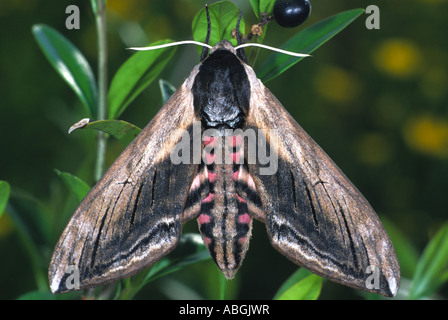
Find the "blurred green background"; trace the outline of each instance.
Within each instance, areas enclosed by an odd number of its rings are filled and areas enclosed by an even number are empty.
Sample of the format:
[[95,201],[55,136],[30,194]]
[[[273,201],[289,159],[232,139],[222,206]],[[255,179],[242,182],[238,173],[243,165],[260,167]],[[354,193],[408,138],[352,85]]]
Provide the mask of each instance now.
[[[339,12],[375,4],[380,8],[380,30],[368,30],[365,25],[368,15],[364,15],[319,49],[314,54],[266,85],[303,127],[333,159],[371,203],[390,232],[404,236],[397,252],[402,266],[403,287],[414,271],[415,261],[431,238],[447,219],[448,197],[446,185],[448,178],[448,41],[446,34],[447,0],[388,1],[311,0],[312,15],[299,29],[286,30],[271,22],[264,44],[279,46],[299,30]],[[54,71],[39,49],[31,33],[32,24],[44,23],[58,30],[74,43],[87,58],[96,74],[97,53],[95,24],[89,1],[75,1],[81,11],[81,30],[67,30],[65,8],[74,1],[22,0],[1,0],[0,8],[0,180],[8,181],[11,186],[11,200],[7,210],[24,212],[29,222],[43,212],[50,217],[70,216],[77,203],[53,169],[57,168],[79,176],[91,184],[95,151],[95,132],[81,131],[67,135],[68,127],[85,117],[84,109],[76,96]],[[131,53],[124,48],[167,38],[178,40],[192,39],[191,22],[197,11],[210,1],[188,0],[108,0],[108,33],[109,74],[110,78]],[[0,298],[13,299],[43,286],[36,278],[35,270],[40,269],[45,274],[53,247],[66,222],[50,225],[49,240],[30,235],[43,258],[44,265],[34,266],[26,243],[10,215],[4,214],[0,219]],[[251,247],[236,279],[231,282],[229,289],[234,298],[271,299],[280,285],[297,267],[271,247],[263,225],[256,222]],[[138,298],[217,298],[217,269],[210,261],[188,268],[168,278],[158,280],[145,288]],[[126,111],[120,118],[143,128],[161,107],[162,99],[158,85],[155,81]],[[196,48],[189,46],[179,48],[174,59],[160,76],[178,87],[199,60]],[[359,294],[353,290],[325,281],[321,298],[360,298]],[[234,1],[243,11],[247,26],[257,22],[248,0]],[[116,140],[109,140],[106,164],[110,165],[123,148]],[[271,53],[261,51],[254,69]],[[193,221],[185,226],[184,231],[198,231]],[[447,286],[439,291],[440,297],[447,297]]]

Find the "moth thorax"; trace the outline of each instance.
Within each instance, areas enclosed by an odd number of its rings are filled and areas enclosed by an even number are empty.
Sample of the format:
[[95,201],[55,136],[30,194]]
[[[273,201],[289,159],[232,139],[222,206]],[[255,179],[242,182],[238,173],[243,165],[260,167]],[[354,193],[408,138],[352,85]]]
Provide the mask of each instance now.
[[203,122],[206,127],[212,127],[227,126],[231,128],[241,127],[248,113],[250,97],[250,84],[243,64],[235,54],[227,50],[218,50],[211,54],[201,65],[193,83],[192,90],[194,102],[195,113],[200,116]]

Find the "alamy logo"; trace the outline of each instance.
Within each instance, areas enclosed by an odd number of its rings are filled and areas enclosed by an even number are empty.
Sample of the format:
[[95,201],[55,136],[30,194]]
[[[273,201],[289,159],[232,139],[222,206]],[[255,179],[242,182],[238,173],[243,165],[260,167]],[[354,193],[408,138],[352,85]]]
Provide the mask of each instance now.
[[66,13],[70,15],[66,18],[66,23],[65,21],[66,28],[70,30],[75,29],[80,29],[80,10],[78,6],[74,5],[70,5],[66,7]]
[[376,29],[380,29],[380,10],[378,6],[374,5],[370,5],[366,8],[365,12],[369,15],[366,20],[365,23],[367,29],[369,30]]
[[[189,131],[180,129],[173,134],[178,137],[181,136],[180,140],[171,151],[170,158],[173,164],[200,164],[202,160],[205,164],[243,164],[245,160],[249,164],[258,164],[260,168],[259,175],[272,175],[276,173],[278,168],[278,130],[274,129],[269,130],[255,129],[226,129],[220,130],[212,128],[207,129],[202,132],[200,121],[194,121],[192,131],[192,138]],[[204,148],[201,153],[203,143]]]
[[376,290],[380,289],[380,268],[374,265],[370,265],[366,267],[365,273],[370,275],[366,278],[365,284],[366,288],[370,290],[374,289]]
[[80,287],[80,278],[79,269],[74,265],[69,265],[66,270],[65,273],[69,275],[68,276],[65,281],[65,285],[67,289],[72,290],[78,290]]

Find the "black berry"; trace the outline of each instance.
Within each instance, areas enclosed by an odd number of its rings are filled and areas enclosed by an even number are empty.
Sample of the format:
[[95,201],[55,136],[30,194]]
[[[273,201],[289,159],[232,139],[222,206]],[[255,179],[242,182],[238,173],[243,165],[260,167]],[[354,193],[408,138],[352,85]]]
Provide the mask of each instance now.
[[309,0],[277,0],[274,6],[274,10],[273,14],[275,19],[280,26],[290,28],[295,27],[303,23],[308,17],[311,11],[311,6]]

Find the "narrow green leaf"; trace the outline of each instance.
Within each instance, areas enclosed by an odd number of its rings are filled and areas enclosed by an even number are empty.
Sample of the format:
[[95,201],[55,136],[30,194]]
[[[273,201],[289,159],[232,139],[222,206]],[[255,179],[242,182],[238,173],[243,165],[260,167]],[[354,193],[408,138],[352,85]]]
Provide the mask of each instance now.
[[163,103],[165,104],[171,96],[176,90],[176,89],[172,84],[165,80],[161,79],[159,80],[159,84],[161,91]]
[[274,299],[279,300],[315,300],[319,297],[322,285],[322,278],[302,268],[296,272],[283,284],[275,295]]
[[[209,5],[209,11],[211,23],[211,32],[209,44],[213,46],[223,39],[227,39],[236,47],[237,41],[232,36],[232,31],[236,28],[238,19],[240,14],[239,8],[231,2],[227,1],[221,1]],[[192,23],[193,37],[195,41],[204,42],[207,34],[207,17],[205,8],[202,8],[195,16]],[[244,19],[242,18],[240,25],[240,33],[245,34],[245,28]],[[198,49],[202,51],[202,48]]]
[[111,135],[117,139],[125,146],[129,145],[137,136],[142,130],[138,127],[125,121],[119,120],[102,120],[100,121],[96,121],[88,123],[84,128],[89,129],[93,129],[102,131]]
[[[270,16],[272,13],[275,0],[251,0],[251,4],[258,19],[260,19],[260,23],[262,21],[260,13],[266,14],[266,16]],[[262,49],[253,47],[245,50],[249,64],[250,65],[254,66],[259,52]],[[262,28],[261,36],[256,36],[253,41],[257,42],[262,43],[267,34],[268,24],[265,24]]]
[[[343,12],[319,22],[309,27],[291,38],[281,46],[282,49],[294,52],[309,54],[318,48],[341,31],[351,23],[364,12],[364,9],[356,9],[344,12]],[[258,70],[257,75],[264,83],[271,80],[278,76],[297,63],[304,58],[293,57],[283,54],[275,53],[270,56]]]
[[426,247],[418,263],[409,294],[409,299],[420,299],[431,295],[442,285],[448,280],[448,221],[440,229]]
[[251,5],[257,18],[260,18],[260,13],[263,13],[272,14],[273,8],[275,1],[276,0],[250,0]]
[[102,131],[111,135],[117,139],[125,146],[131,143],[135,138],[141,131],[139,127],[122,120],[102,120],[90,122],[90,119],[86,118],[71,126],[68,132],[70,133],[78,129],[93,129]]
[[384,217],[380,217],[389,235],[395,249],[400,264],[400,268],[401,276],[410,279],[414,276],[416,267],[418,263],[419,258],[419,254],[417,250],[412,243],[400,229],[390,221]]
[[8,202],[9,197],[10,193],[10,184],[5,181],[0,181],[0,219],[5,209]]
[[71,292],[64,294],[56,295],[50,292],[49,290],[45,291],[36,290],[34,291],[30,291],[23,294],[18,297],[17,300],[71,300],[78,299],[82,296],[82,291],[77,291]]
[[201,236],[198,234],[189,233],[181,236],[178,246],[175,251],[155,264],[154,266],[147,271],[141,272],[135,276],[125,281],[125,287],[120,294],[119,299],[130,299],[146,284],[156,279],[177,271],[190,265],[210,259],[211,257],[204,245]]
[[[108,98],[108,115],[109,119],[114,119],[118,118],[131,102],[157,77],[175,53],[177,47],[170,47],[161,49],[149,51],[140,51],[132,55],[119,69],[113,78],[109,91]],[[170,40],[164,40],[149,44],[152,46],[173,42]]]
[[44,291],[34,290],[36,291],[31,291],[23,294],[18,297],[17,300],[55,300],[59,297],[58,296],[53,294],[49,291]]
[[191,233],[182,236],[176,249],[171,255],[163,259],[153,266],[153,267],[147,275],[144,282],[147,283],[158,278],[179,270],[193,264],[210,259],[211,257],[204,245],[201,237],[199,234]]
[[8,215],[12,220],[20,240],[29,259],[30,264],[35,280],[38,289],[42,291],[48,290],[48,281],[45,255],[41,248],[47,248],[50,243],[51,233],[49,229],[50,223],[46,218],[50,216],[39,201],[25,192],[17,191],[10,198],[8,209]]
[[260,13],[272,14],[273,12],[273,8],[276,0],[259,0],[260,4],[259,3]]
[[111,135],[117,139],[125,146],[129,145],[138,135],[142,130],[138,127],[125,121],[121,120],[105,120],[101,121],[95,121],[88,124],[86,128],[99,130]]
[[274,297],[274,300],[278,299],[281,295],[295,284],[308,276],[314,274],[309,271],[303,268],[300,268],[290,276],[280,287],[277,291]]
[[74,91],[82,102],[90,116],[96,117],[97,109],[97,89],[94,75],[90,66],[85,58],[79,50],[68,40],[64,36],[54,29],[43,24],[37,24],[32,27],[32,31],[37,42],[49,62]]
[[261,17],[260,16],[260,0],[250,0],[250,3],[257,18]]
[[66,172],[62,172],[56,169],[55,170],[55,171],[64,182],[66,184],[70,191],[72,191],[75,195],[78,202],[81,202],[90,190],[90,186],[88,184],[78,177]]

